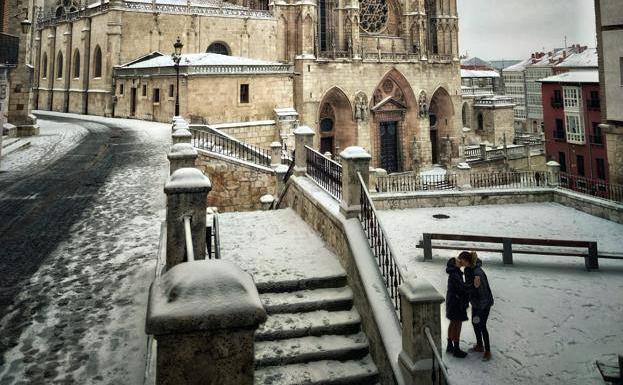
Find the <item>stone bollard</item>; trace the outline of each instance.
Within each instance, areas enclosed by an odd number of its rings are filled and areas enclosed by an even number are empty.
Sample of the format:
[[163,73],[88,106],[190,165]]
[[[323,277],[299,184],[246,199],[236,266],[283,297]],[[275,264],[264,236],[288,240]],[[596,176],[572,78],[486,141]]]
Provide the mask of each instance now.
[[486,160],[487,158],[487,148],[486,144],[480,144],[480,156],[481,160]]
[[177,129],[172,135],[172,142],[173,144],[182,143],[191,143],[192,141],[192,135],[190,131],[186,129]]
[[262,210],[267,211],[271,209],[275,200],[276,199],[272,196],[274,195],[266,194],[260,197],[260,201],[262,209]]
[[429,385],[433,383],[431,377],[432,360],[434,356],[432,350],[425,333],[425,327],[429,328],[434,342],[441,357],[441,313],[440,306],[444,301],[444,297],[426,280],[422,278],[407,279],[399,288],[401,299],[402,341],[402,350],[399,356],[399,364],[404,375],[407,385]]
[[289,167],[285,165],[280,165],[275,168],[276,182],[276,194],[279,196],[282,192],[285,187],[285,183],[284,179],[289,169]]
[[339,154],[342,160],[342,198],[340,204],[340,212],[348,219],[357,217],[361,209],[361,183],[357,174],[360,173],[363,179],[363,183],[367,188],[369,181],[369,167],[371,156],[361,147],[353,146],[347,148]]
[[196,168],[182,168],[174,172],[169,178],[165,185],[164,190],[167,196],[167,206],[166,219],[167,225],[166,264],[167,270],[186,260],[185,245],[184,217],[191,216],[191,229],[194,255],[194,259],[204,259],[206,250],[206,214],[207,196],[211,188],[211,181]]
[[458,164],[456,172],[457,178],[457,183],[458,187],[462,190],[471,188],[471,181],[470,177],[471,173],[471,167],[468,163],[464,162]]
[[270,144],[271,150],[271,165],[272,167],[276,167],[281,164],[281,154],[282,146],[280,142],[273,142]]
[[156,385],[252,385],[254,378],[254,334],[259,324],[264,322],[267,317],[252,278],[233,263],[221,260],[189,262],[175,266],[152,283],[150,290],[146,323],[146,333],[154,336],[157,341],[157,352]]
[[548,186],[551,187],[559,187],[560,185],[560,165],[558,162],[554,161],[550,161],[546,163],[546,165],[548,169]]
[[167,156],[169,160],[170,164],[170,174],[172,174],[176,171],[181,168],[191,168],[195,167],[195,162],[198,156],[197,150],[189,143],[177,143],[172,146],[170,151]]
[[313,145],[313,141],[314,131],[310,127],[306,126],[300,126],[294,130],[295,140],[295,163],[294,174],[297,176],[301,176],[306,174],[307,166],[307,153],[306,146],[310,147]]

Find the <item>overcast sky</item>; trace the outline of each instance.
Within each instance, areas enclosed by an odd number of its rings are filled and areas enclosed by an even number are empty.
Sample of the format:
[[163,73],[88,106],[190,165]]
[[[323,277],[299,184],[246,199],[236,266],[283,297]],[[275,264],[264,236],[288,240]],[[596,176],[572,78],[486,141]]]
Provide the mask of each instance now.
[[538,50],[547,50],[563,46],[566,35],[568,44],[580,43],[592,47],[596,46],[594,4],[593,0],[457,0],[460,23],[460,50],[463,55],[467,51],[470,57],[477,56],[485,60],[502,59],[523,59]]

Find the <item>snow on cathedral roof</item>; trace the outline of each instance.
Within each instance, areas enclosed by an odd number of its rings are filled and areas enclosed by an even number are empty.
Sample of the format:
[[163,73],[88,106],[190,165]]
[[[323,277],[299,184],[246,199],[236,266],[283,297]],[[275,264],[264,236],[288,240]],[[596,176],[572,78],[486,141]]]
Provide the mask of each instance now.
[[464,78],[499,78],[500,76],[496,71],[490,70],[471,70],[461,69],[461,77]]
[[[232,56],[210,53],[193,53],[189,54],[181,54],[180,67],[191,66],[283,66],[282,63],[261,60],[243,57]],[[155,52],[146,56],[160,55],[142,60],[138,59],[121,66],[121,68],[133,69],[152,68],[173,67],[174,63],[171,55],[165,55],[159,52]]]

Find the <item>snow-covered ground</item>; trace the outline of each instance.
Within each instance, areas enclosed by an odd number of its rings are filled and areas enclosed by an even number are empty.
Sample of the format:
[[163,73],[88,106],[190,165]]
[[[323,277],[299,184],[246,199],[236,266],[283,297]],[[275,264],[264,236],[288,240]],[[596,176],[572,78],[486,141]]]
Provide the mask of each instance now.
[[[462,385],[546,384],[551,385],[563,384],[604,385],[594,364],[596,359],[611,361],[623,351],[623,261],[600,260],[600,271],[585,272],[583,258],[514,255],[514,266],[503,266],[500,254],[481,252],[480,256],[490,280],[495,299],[488,326],[491,334],[493,361],[481,363],[479,354],[471,353],[464,361],[450,356],[445,357],[451,377]],[[407,266],[408,270],[426,278],[445,296],[447,280],[445,269],[447,259],[459,253],[451,251],[433,250],[433,262],[422,262],[423,250],[414,248],[423,232],[433,232],[580,240],[598,240],[598,250],[623,253],[623,226],[553,203],[535,204],[416,209],[379,212],[379,216],[397,252],[399,263]],[[476,342],[470,322],[463,323],[462,345],[465,349]],[[442,322],[444,347],[448,323],[444,316]],[[433,219],[433,214],[448,214],[450,219]]]
[[[37,272],[25,282],[12,310],[0,316],[0,334],[9,332],[8,325],[16,325],[22,334],[4,357],[6,363],[0,367],[0,381],[1,385],[18,384],[139,384],[143,381],[147,343],[144,326],[148,288],[153,278],[161,222],[164,217],[165,197],[162,189],[168,173],[167,151],[170,145],[170,128],[169,124],[66,114],[45,113],[66,118],[81,119],[59,123],[40,118],[42,138],[33,137],[33,147],[2,164],[7,170],[6,175],[22,167],[37,169],[68,151],[89,131],[110,131],[106,126],[118,128],[116,142],[110,144],[113,166],[99,190],[71,228],[69,234],[45,260]],[[31,315],[20,320],[13,317],[25,308]]]

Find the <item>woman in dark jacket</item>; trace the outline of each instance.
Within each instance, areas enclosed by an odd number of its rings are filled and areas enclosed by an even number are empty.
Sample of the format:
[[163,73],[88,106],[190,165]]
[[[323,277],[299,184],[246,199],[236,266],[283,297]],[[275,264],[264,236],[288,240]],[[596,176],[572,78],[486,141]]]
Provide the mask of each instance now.
[[463,358],[468,354],[461,350],[459,346],[462,323],[468,319],[466,311],[468,304],[468,298],[465,284],[463,278],[463,274],[460,269],[459,261],[455,258],[450,258],[447,263],[448,283],[446,298],[446,316],[450,321],[448,329],[448,339],[447,352],[452,353],[456,357]]
[[469,294],[469,301],[472,307],[472,323],[476,337],[477,344],[473,347],[473,351],[484,352],[483,360],[488,362],[491,358],[490,341],[487,326],[487,322],[490,310],[494,303],[493,297],[486,274],[482,268],[482,263],[478,257],[476,252],[470,252],[464,251],[458,256],[461,265],[465,267],[465,273],[467,290]]

